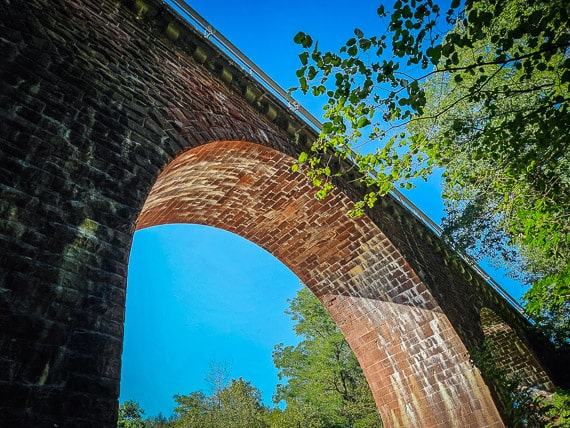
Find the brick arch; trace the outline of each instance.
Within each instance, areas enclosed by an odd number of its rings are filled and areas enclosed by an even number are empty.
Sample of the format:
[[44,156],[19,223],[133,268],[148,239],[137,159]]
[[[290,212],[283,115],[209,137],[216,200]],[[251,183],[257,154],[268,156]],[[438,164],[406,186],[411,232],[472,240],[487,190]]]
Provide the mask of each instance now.
[[486,341],[492,353],[498,368],[505,372],[509,376],[520,379],[523,386],[529,387],[543,391],[554,391],[555,387],[548,375],[534,354],[526,343],[520,338],[512,327],[503,319],[493,311],[487,307],[483,307],[480,312],[481,320],[481,324]]
[[[534,341],[525,320],[427,227],[393,197],[384,197],[366,217],[350,222],[343,216],[350,202],[364,195],[351,164],[335,165],[348,173],[336,182],[342,191],[323,203],[315,201],[301,176],[279,169],[288,154],[296,158],[317,135],[304,121],[199,32],[191,28],[160,0],[14,0],[1,3],[0,44],[5,57],[0,63],[5,107],[0,109],[0,246],[0,414],[5,425],[16,426],[79,426],[110,427],[116,425],[128,254],[137,218],[140,225],[158,223],[158,207],[138,216],[162,168],[183,170],[182,153],[194,169],[186,177],[194,187],[185,199],[172,193],[169,216],[199,205],[204,221],[249,226],[247,238],[267,248],[304,278],[333,314],[358,355],[388,426],[480,426],[499,425],[496,409],[477,373],[470,372],[465,349],[482,341],[479,308],[489,306],[521,335],[526,333],[534,351],[554,367],[566,367],[567,355],[556,354],[540,340]],[[242,143],[201,144],[229,140],[251,141],[279,150]],[[291,229],[284,228],[291,219],[297,220]],[[211,182],[222,174],[227,182]]]
[[351,206],[350,200],[337,190],[323,202],[314,198],[314,190],[301,175],[290,172],[291,158],[276,150],[257,144],[233,141],[206,144],[190,150],[179,156],[162,172],[150,193],[137,222],[138,229],[166,223],[194,223],[218,227],[240,235],[267,250],[285,264],[311,289],[332,315],[353,349],[365,373],[386,426],[501,426],[500,418],[479,373],[471,368],[465,347],[438,303],[394,245],[368,217],[352,219],[345,215]]

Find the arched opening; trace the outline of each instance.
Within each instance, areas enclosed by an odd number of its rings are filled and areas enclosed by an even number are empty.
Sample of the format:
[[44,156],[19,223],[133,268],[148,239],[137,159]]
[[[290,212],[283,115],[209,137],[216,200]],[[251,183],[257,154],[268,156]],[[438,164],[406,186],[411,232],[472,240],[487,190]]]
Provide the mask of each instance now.
[[491,353],[497,368],[508,377],[515,379],[520,379],[521,387],[530,387],[542,391],[554,391],[554,385],[531,350],[521,339],[508,323],[507,323],[491,309],[484,307],[480,310],[481,323],[486,343]]
[[352,207],[349,198],[337,191],[324,201],[315,200],[314,191],[302,176],[291,172],[292,158],[273,149],[253,143],[230,141],[211,143],[189,150],[170,163],[159,177],[144,206],[137,223],[137,229],[168,223],[195,223],[221,228],[241,236],[267,250],[292,270],[322,302],[338,325],[358,358],[373,393],[384,423],[388,426],[434,426],[443,423],[458,426],[468,421],[481,425],[500,424],[500,418],[480,375],[471,367],[466,349],[437,302],[405,259],[376,225],[367,216],[351,219],[344,214]]
[[301,286],[297,277],[268,253],[243,238],[222,230],[200,225],[176,224],[153,227],[138,231],[135,235],[130,257],[122,375],[121,380],[121,401],[136,399],[149,415],[168,414],[173,408],[172,396],[202,389],[207,393],[209,386],[204,380],[211,362],[230,364],[232,376],[241,376],[260,389],[266,405],[270,405],[277,372],[271,359],[273,346],[280,342],[295,343],[296,339],[289,319],[285,314],[288,298],[292,298]]

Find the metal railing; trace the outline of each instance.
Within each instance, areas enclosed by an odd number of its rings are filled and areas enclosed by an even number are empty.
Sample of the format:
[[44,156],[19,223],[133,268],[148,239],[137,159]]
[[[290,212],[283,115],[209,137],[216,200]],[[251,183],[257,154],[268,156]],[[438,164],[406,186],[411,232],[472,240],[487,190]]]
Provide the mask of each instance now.
[[270,77],[260,68],[256,65],[242,52],[231,42],[219,32],[190,6],[182,0],[163,0],[163,3],[169,6],[178,13],[197,29],[202,32],[205,38],[209,39],[220,48],[234,61],[238,64],[249,74],[254,77],[275,95],[287,104],[289,108],[297,114],[300,118],[309,123],[319,132],[322,130],[322,125],[319,120],[306,109],[296,101]]
[[[194,9],[182,0],[163,0],[163,3],[172,9],[196,29],[202,32],[205,38],[209,39],[236,63],[282,101],[302,120],[311,124],[316,131],[320,132],[323,128],[321,123],[315,116],[296,101],[271,78],[232,43],[219,32]],[[472,257],[457,249],[451,245],[452,249],[479,275],[500,295],[520,313],[524,314],[524,308],[514,299],[488,274],[484,271]],[[443,230],[411,201],[395,188],[389,193],[402,205],[424,224],[432,230],[439,238],[443,238]]]

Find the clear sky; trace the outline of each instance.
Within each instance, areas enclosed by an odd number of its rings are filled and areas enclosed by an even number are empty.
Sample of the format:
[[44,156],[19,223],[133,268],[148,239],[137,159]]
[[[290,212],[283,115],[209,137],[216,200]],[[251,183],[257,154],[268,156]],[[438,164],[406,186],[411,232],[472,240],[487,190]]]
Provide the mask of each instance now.
[[[261,389],[266,404],[270,404],[277,378],[271,357],[273,346],[281,342],[291,344],[296,341],[290,321],[284,312],[288,305],[286,299],[294,296],[300,285],[295,275],[268,253],[248,241],[224,231],[195,225],[171,225],[147,229],[136,232],[130,258],[127,295],[127,306],[120,401],[131,399],[138,401],[146,411],[146,416],[171,413],[174,403],[171,396],[201,389],[209,393],[205,379],[209,361],[226,362],[231,365],[233,378],[241,376]],[[292,40],[298,30],[311,34],[323,48],[336,49],[351,36],[355,27],[371,33],[383,31],[380,22],[376,17],[377,2],[368,0],[356,2],[311,0],[262,1],[192,0],[190,5],[254,62],[285,89],[297,85],[295,70],[300,67],[297,55],[301,52]],[[410,193],[408,197],[439,224],[442,214],[439,185],[435,180]],[[493,275],[517,299],[523,291],[517,284]],[[320,118],[320,105],[310,98],[298,98],[304,106]]]
[[199,389],[209,394],[208,386],[204,381],[210,362],[227,363],[232,369],[233,378],[241,376],[263,391],[264,402],[270,404],[278,373],[272,363],[272,347],[279,342],[290,344],[296,342],[291,322],[284,312],[288,305],[286,299],[294,296],[300,285],[296,276],[266,251],[241,237],[219,229],[195,225],[165,225],[137,231],[132,249],[129,270],[121,394],[121,400],[134,399],[140,402],[148,415],[169,414],[174,405],[173,394],[186,394]]

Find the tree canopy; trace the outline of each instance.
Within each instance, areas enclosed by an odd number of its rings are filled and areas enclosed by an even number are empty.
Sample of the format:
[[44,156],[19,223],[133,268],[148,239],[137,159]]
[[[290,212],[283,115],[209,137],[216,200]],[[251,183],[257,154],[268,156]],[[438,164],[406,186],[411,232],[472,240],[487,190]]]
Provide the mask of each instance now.
[[274,350],[274,362],[279,371],[280,382],[274,397],[276,406],[271,408],[263,403],[260,391],[249,382],[241,378],[231,378],[231,369],[227,363],[212,362],[205,379],[210,387],[209,395],[200,390],[174,396],[175,403],[174,414],[168,419],[161,415],[143,420],[144,412],[138,403],[128,400],[120,406],[118,427],[207,428],[286,428],[302,426],[308,428],[366,428],[381,427],[381,421],[368,385],[354,355],[330,316],[315,296],[304,287],[290,303],[288,313],[296,323],[294,327],[295,331],[303,340],[296,346],[277,345]]
[[286,405],[285,414],[298,423],[294,426],[315,427],[381,427],[381,421],[373,397],[357,360],[345,339],[333,320],[320,302],[305,286],[290,303],[290,307],[287,312],[296,323],[293,330],[303,339],[295,346],[277,345],[274,350],[274,362],[279,371],[279,377],[284,383],[278,385],[274,400],[278,402],[282,400]]
[[446,201],[445,235],[454,245],[479,257],[491,257],[498,264],[508,263],[514,275],[532,285],[525,297],[527,312],[536,319],[558,344],[567,343],[570,330],[570,156],[568,137],[570,121],[569,103],[570,57],[569,4],[563,1],[487,0],[453,1],[446,12],[431,0],[397,0],[390,11],[381,5],[376,12],[386,22],[387,32],[380,35],[366,35],[360,30],[335,52],[322,52],[310,36],[300,31],[294,40],[305,49],[300,55],[301,67],[297,72],[301,91],[325,98],[323,130],[309,153],[302,154],[294,168],[304,170],[319,188],[317,197],[324,197],[332,186],[337,158],[350,157],[358,167],[370,190],[351,214],[358,214],[395,187],[411,188],[417,178],[426,180],[435,172],[443,171],[443,196]]
[[[222,428],[289,428],[293,427],[316,428],[373,428],[383,426],[367,382],[353,353],[331,317],[319,301],[307,288],[302,288],[290,302],[288,313],[295,322],[294,329],[301,340],[297,345],[275,345],[273,357],[280,381],[274,396],[274,404],[285,403],[285,408],[278,406],[271,408],[263,404],[259,390],[249,382],[240,377],[230,379],[229,364],[212,362],[206,378],[211,388],[209,396],[201,391],[193,391],[186,395],[174,395],[176,406],[173,414],[168,419],[161,415],[143,420],[144,411],[137,402],[130,400],[120,405],[118,427],[173,428],[179,427]],[[570,398],[568,391],[558,390],[550,397],[533,396],[532,391],[521,387],[524,381],[498,366],[488,341],[479,349],[471,351],[471,357],[487,378],[494,383],[507,416],[515,426],[537,426],[556,427],[569,426],[570,416],[568,409]]]
[[232,379],[229,384],[215,391],[210,397],[201,392],[193,392],[188,395],[178,395],[174,397],[177,404],[175,411],[178,415],[174,420],[173,427],[198,428],[220,428],[224,427],[245,428],[264,428],[268,427],[265,419],[267,411],[262,402],[260,391],[250,383],[241,378]]
[[127,400],[119,406],[118,422],[117,427],[120,428],[142,428],[145,426],[143,421],[144,411],[138,402],[131,400]]

